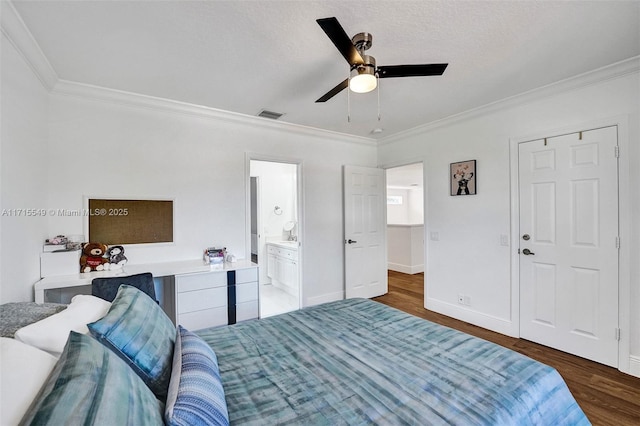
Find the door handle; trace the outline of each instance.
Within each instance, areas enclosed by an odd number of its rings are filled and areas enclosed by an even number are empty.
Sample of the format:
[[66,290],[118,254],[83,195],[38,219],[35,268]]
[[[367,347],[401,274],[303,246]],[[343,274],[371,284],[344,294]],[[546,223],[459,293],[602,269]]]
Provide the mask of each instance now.
[[345,241],[346,243],[351,244],[357,243],[357,241],[351,239],[347,239],[349,240]]
[[532,252],[527,248],[526,248],[522,250],[522,253],[525,255],[534,255],[536,254]]

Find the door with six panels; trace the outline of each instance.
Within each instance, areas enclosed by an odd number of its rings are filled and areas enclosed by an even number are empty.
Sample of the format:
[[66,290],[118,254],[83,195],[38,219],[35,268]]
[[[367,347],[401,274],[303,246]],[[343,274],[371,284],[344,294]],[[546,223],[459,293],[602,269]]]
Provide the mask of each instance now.
[[617,127],[615,126],[527,142],[519,144],[520,313],[520,337],[611,366],[618,366],[618,172]]

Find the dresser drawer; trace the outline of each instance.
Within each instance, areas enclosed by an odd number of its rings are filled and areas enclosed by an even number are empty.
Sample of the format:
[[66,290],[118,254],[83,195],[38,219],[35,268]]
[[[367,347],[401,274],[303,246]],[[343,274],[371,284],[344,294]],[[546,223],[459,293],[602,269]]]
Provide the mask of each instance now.
[[241,303],[245,302],[258,300],[258,282],[253,282],[249,283],[240,284],[236,285],[236,303]]
[[223,325],[226,325],[228,320],[227,306],[202,310],[199,311],[181,314],[178,317],[178,324],[191,331],[193,331],[205,328]]
[[222,307],[226,310],[227,300],[227,286],[214,288],[178,293],[177,310],[179,314],[211,308]]
[[258,281],[258,269],[254,267],[255,268],[240,269],[235,271],[236,280],[236,284],[254,282]]
[[227,284],[226,272],[216,272],[212,273],[189,274],[185,275],[176,275],[175,278],[176,290],[178,293],[204,289],[216,287],[225,287]]
[[241,303],[236,304],[236,321],[238,322],[256,318],[260,317],[259,316],[259,308],[258,300]]

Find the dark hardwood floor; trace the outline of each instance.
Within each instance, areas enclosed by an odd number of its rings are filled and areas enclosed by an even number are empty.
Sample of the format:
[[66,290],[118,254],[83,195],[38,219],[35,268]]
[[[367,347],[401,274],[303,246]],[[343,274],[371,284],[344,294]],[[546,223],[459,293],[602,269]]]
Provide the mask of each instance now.
[[610,425],[614,426],[633,425],[640,425],[640,379],[620,372],[616,369],[525,340],[514,338],[490,331],[425,309],[424,304],[423,274],[410,275],[389,271],[389,294],[372,299],[406,312],[442,325],[453,328],[501,345],[556,368],[563,377],[578,403],[593,425]]

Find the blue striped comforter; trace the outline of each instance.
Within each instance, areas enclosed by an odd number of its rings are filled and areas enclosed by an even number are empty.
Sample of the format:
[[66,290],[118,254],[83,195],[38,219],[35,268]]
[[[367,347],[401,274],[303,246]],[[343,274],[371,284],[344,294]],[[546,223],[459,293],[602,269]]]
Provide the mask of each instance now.
[[438,425],[585,425],[590,424],[556,370],[503,347],[413,316],[366,299],[351,299],[312,307],[283,315],[198,332],[217,353],[231,424],[275,425],[280,424],[332,425],[391,424]]

